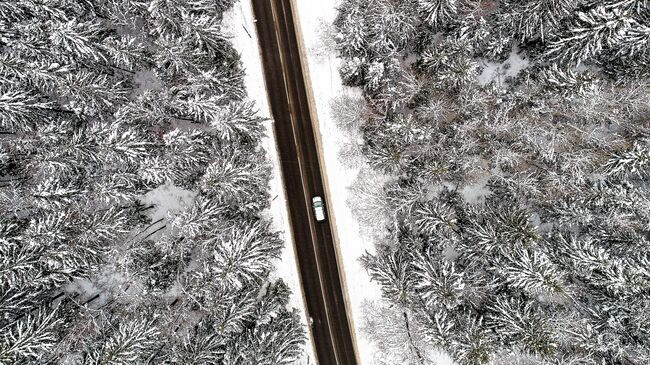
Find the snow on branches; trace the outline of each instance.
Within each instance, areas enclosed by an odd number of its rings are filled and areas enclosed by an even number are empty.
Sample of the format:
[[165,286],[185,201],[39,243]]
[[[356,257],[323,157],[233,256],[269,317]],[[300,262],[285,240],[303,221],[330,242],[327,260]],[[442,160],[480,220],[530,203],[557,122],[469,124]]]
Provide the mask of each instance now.
[[[305,339],[299,316],[287,308],[290,293],[283,283],[268,278],[283,243],[260,212],[268,207],[268,161],[260,143],[265,129],[253,103],[247,100],[238,55],[221,29],[223,12],[233,6],[234,0],[118,0],[96,1],[19,0],[0,3],[0,359],[1,364],[173,364],[212,363],[286,364],[298,357]],[[170,210],[172,193],[160,185],[188,193],[184,202]]]
[[[650,336],[635,323],[648,323],[650,302],[649,245],[650,230],[648,177],[649,55],[650,2],[630,0],[526,0],[522,1],[458,0],[379,1],[343,0],[335,23],[343,83],[363,90],[362,121],[355,121],[368,167],[360,173],[352,203],[361,224],[369,226],[379,244],[375,254],[366,253],[361,259],[371,278],[380,285],[386,304],[394,312],[408,314],[409,321],[398,321],[396,327],[403,349],[442,347],[460,364],[649,364]],[[379,338],[385,330],[368,319],[379,349],[398,349],[397,338]],[[405,322],[427,334],[423,337],[402,335],[399,328]],[[387,43],[398,24],[406,25],[400,38]],[[427,361],[416,356],[405,363],[421,364]],[[368,180],[380,185],[367,190]],[[380,173],[383,181],[369,178]]]

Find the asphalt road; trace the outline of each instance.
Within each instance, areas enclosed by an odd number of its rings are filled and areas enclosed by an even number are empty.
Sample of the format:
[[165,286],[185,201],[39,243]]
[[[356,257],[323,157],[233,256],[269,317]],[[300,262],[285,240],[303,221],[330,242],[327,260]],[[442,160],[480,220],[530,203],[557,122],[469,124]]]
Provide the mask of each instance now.
[[319,196],[325,197],[317,146],[308,101],[295,25],[291,0],[252,0],[256,25],[262,56],[267,91],[271,105],[284,185],[288,202],[289,216],[295,243],[301,279],[306,301],[308,315],[314,320],[311,329],[319,365],[353,365],[357,363],[339,272],[331,226],[328,221],[316,222],[311,206],[311,197]]

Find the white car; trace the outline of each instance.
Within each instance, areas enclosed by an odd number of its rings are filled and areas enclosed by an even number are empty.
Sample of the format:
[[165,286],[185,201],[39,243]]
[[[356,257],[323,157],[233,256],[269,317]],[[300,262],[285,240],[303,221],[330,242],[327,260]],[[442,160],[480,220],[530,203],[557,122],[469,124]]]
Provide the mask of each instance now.
[[324,205],[323,200],[320,196],[317,196],[312,198],[312,204],[316,221],[324,221],[326,218],[325,213],[325,209]]

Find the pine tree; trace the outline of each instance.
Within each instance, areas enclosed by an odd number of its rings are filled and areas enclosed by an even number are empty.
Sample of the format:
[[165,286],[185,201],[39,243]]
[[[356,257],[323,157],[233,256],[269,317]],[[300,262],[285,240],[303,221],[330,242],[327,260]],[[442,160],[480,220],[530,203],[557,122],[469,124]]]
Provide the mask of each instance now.
[[194,365],[216,363],[223,360],[225,343],[223,337],[213,331],[209,323],[203,321],[196,325],[183,341],[175,348],[168,352],[172,363]]
[[614,46],[622,40],[636,21],[626,13],[616,8],[597,6],[586,12],[579,12],[576,20],[566,32],[550,42],[547,54],[549,58],[572,64],[578,64],[599,54],[605,49]]
[[421,15],[427,23],[434,27],[439,26],[453,19],[459,13],[459,0],[418,0],[418,8]]
[[28,91],[23,91],[8,89],[0,89],[0,127],[6,132],[28,131],[33,129],[36,121],[45,115],[51,104],[40,99],[37,94],[31,93]]
[[546,255],[538,251],[530,252],[523,250],[517,250],[510,257],[506,257],[505,266],[500,272],[505,276],[505,281],[513,287],[529,292],[533,295],[541,293],[554,294],[563,292],[563,281],[562,274]]
[[385,255],[373,256],[367,254],[362,257],[363,264],[373,280],[378,282],[382,288],[382,292],[385,297],[402,304],[408,302],[413,288],[413,281],[409,268],[410,264],[407,257],[402,252],[389,252],[387,247]]
[[487,329],[481,318],[477,319],[472,318],[463,326],[464,331],[455,338],[452,347],[452,352],[456,358],[460,360],[462,364],[475,365],[488,363],[493,346],[491,342],[491,336],[487,335]]
[[445,40],[445,43],[423,52],[417,64],[418,69],[420,69],[433,77],[433,81],[432,86],[440,88],[448,88],[446,87],[458,88],[462,86],[475,81],[478,65],[469,57],[468,48],[468,44],[462,41],[450,40]]
[[4,334],[0,348],[0,361],[7,364],[23,362],[27,360],[37,360],[43,352],[51,349],[54,345],[57,339],[55,335],[54,328],[61,324],[61,320],[56,318],[56,312],[52,311],[39,310],[33,314],[29,314],[25,317],[15,322],[11,328]]
[[577,95],[582,96],[586,96],[594,92],[596,79],[593,74],[587,71],[582,73],[578,73],[572,70],[567,70],[559,68],[556,63],[554,64],[547,69],[542,70],[540,77],[548,89],[559,94],[569,96]]
[[650,163],[650,154],[647,148],[640,143],[636,143],[630,151],[623,152],[614,156],[605,164],[604,169],[608,175],[617,176],[623,176],[627,175],[636,176],[643,178],[647,177],[650,171],[649,169]]
[[511,343],[520,348],[524,352],[539,355],[545,358],[551,358],[554,354],[555,350],[557,346],[555,342],[553,333],[550,328],[550,324],[541,309],[532,302],[528,302],[523,300],[498,298],[491,309],[495,312],[490,317],[489,322],[490,324],[506,344]]
[[133,318],[128,318],[119,322],[113,329],[109,326],[104,327],[108,330],[97,342],[92,343],[88,349],[84,351],[84,364],[118,364],[123,365],[144,361],[151,354],[157,343],[156,340],[160,330],[155,326],[155,318],[151,319],[137,315]]
[[264,119],[258,116],[253,103],[251,102],[234,102],[228,104],[220,110],[216,118],[211,120],[210,123],[212,130],[220,139],[227,141],[240,141],[244,143],[260,139],[263,135],[263,123]]
[[501,4],[509,10],[503,13],[503,21],[508,24],[508,27],[514,29],[519,39],[523,42],[529,42],[539,39],[543,42],[553,37],[564,20],[570,17],[577,6],[578,2],[574,0],[533,0],[524,2],[512,1],[507,1]]
[[288,288],[283,283],[271,283],[267,288],[267,294],[262,297],[255,308],[254,323],[251,327],[252,329],[235,338],[234,344],[224,355],[224,364],[258,363],[263,364],[289,364],[300,355],[305,334],[303,329],[300,325],[299,317],[297,311],[289,311],[285,309],[289,293]]
[[259,155],[251,155],[244,161],[241,156],[236,155],[234,151],[223,151],[223,155],[219,156],[207,169],[200,183],[201,190],[208,195],[222,202],[232,208],[244,212],[257,211],[264,208],[267,204],[265,199],[259,199],[267,196],[265,174],[268,168]]
[[256,282],[272,269],[269,258],[278,258],[281,243],[277,236],[268,234],[269,227],[260,222],[248,227],[240,227],[235,231],[228,232],[212,242],[207,243],[212,252],[210,259],[211,270],[220,277],[220,281],[228,286],[243,287],[248,283]]
[[366,42],[367,35],[366,22],[363,15],[365,5],[361,2],[345,1],[340,6],[341,10],[334,23],[338,31],[336,35],[337,45],[337,50],[348,58],[353,58],[364,54],[368,46]]
[[459,299],[465,287],[462,274],[455,271],[454,264],[444,261],[440,262],[430,254],[418,256],[414,263],[416,279],[415,289],[421,293],[420,297],[422,298],[428,307],[437,308],[441,307],[449,311],[452,310],[463,302]]
[[439,201],[430,201],[417,205],[413,213],[414,227],[416,231],[428,236],[439,235],[444,237],[448,237],[451,235],[457,221],[453,210],[443,202]]
[[128,35],[124,35],[119,38],[110,37],[103,40],[102,48],[105,52],[108,59],[106,62],[111,64],[115,67],[123,68],[128,71],[133,71],[139,66],[146,62],[150,62],[146,46],[140,42],[137,38]]
[[52,23],[48,30],[50,35],[49,39],[54,47],[56,47],[64,54],[73,54],[81,60],[87,60],[97,62],[106,62],[105,55],[98,48],[102,35],[103,27],[96,21],[81,22],[74,20],[66,22]]

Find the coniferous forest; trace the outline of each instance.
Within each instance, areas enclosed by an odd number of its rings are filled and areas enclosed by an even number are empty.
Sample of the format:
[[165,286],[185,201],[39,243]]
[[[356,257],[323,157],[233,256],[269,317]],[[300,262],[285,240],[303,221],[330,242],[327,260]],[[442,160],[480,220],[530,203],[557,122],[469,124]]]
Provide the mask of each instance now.
[[[271,260],[279,256],[283,243],[260,213],[269,206],[268,182],[270,166],[260,142],[265,130],[253,104],[247,100],[239,57],[222,30],[223,12],[233,6],[234,0],[17,0],[0,2],[0,334],[0,364],[287,364],[299,354],[305,338],[298,314],[287,309],[289,289],[282,281],[270,280]],[[164,184],[191,193],[190,204],[154,220],[151,212],[160,208],[142,198]]]
[[[352,203],[359,222],[372,226],[378,246],[360,259],[389,306],[376,309],[371,338],[385,348],[406,347],[403,365],[431,365],[430,349],[443,349],[458,365],[650,365],[650,0],[340,0],[333,33],[342,82],[360,92],[360,97],[339,96],[336,117],[358,136],[366,168],[358,179]],[[289,309],[289,286],[270,275],[284,244],[268,219],[270,160],[260,143],[267,129],[245,90],[243,66],[224,29],[223,16],[237,0],[0,0],[0,364],[292,364],[300,356],[307,337],[297,311]]]
[[408,364],[430,364],[424,346],[443,348],[460,365],[496,364],[639,365],[650,364],[650,0],[342,0],[334,26],[338,56],[342,58],[340,73],[345,84],[362,90],[363,97],[346,103],[358,120],[348,121],[362,137],[362,153],[373,174],[384,184],[374,193],[361,178],[356,209],[360,221],[384,224],[376,254],[367,254],[361,260],[382,293],[409,337],[412,356]]

